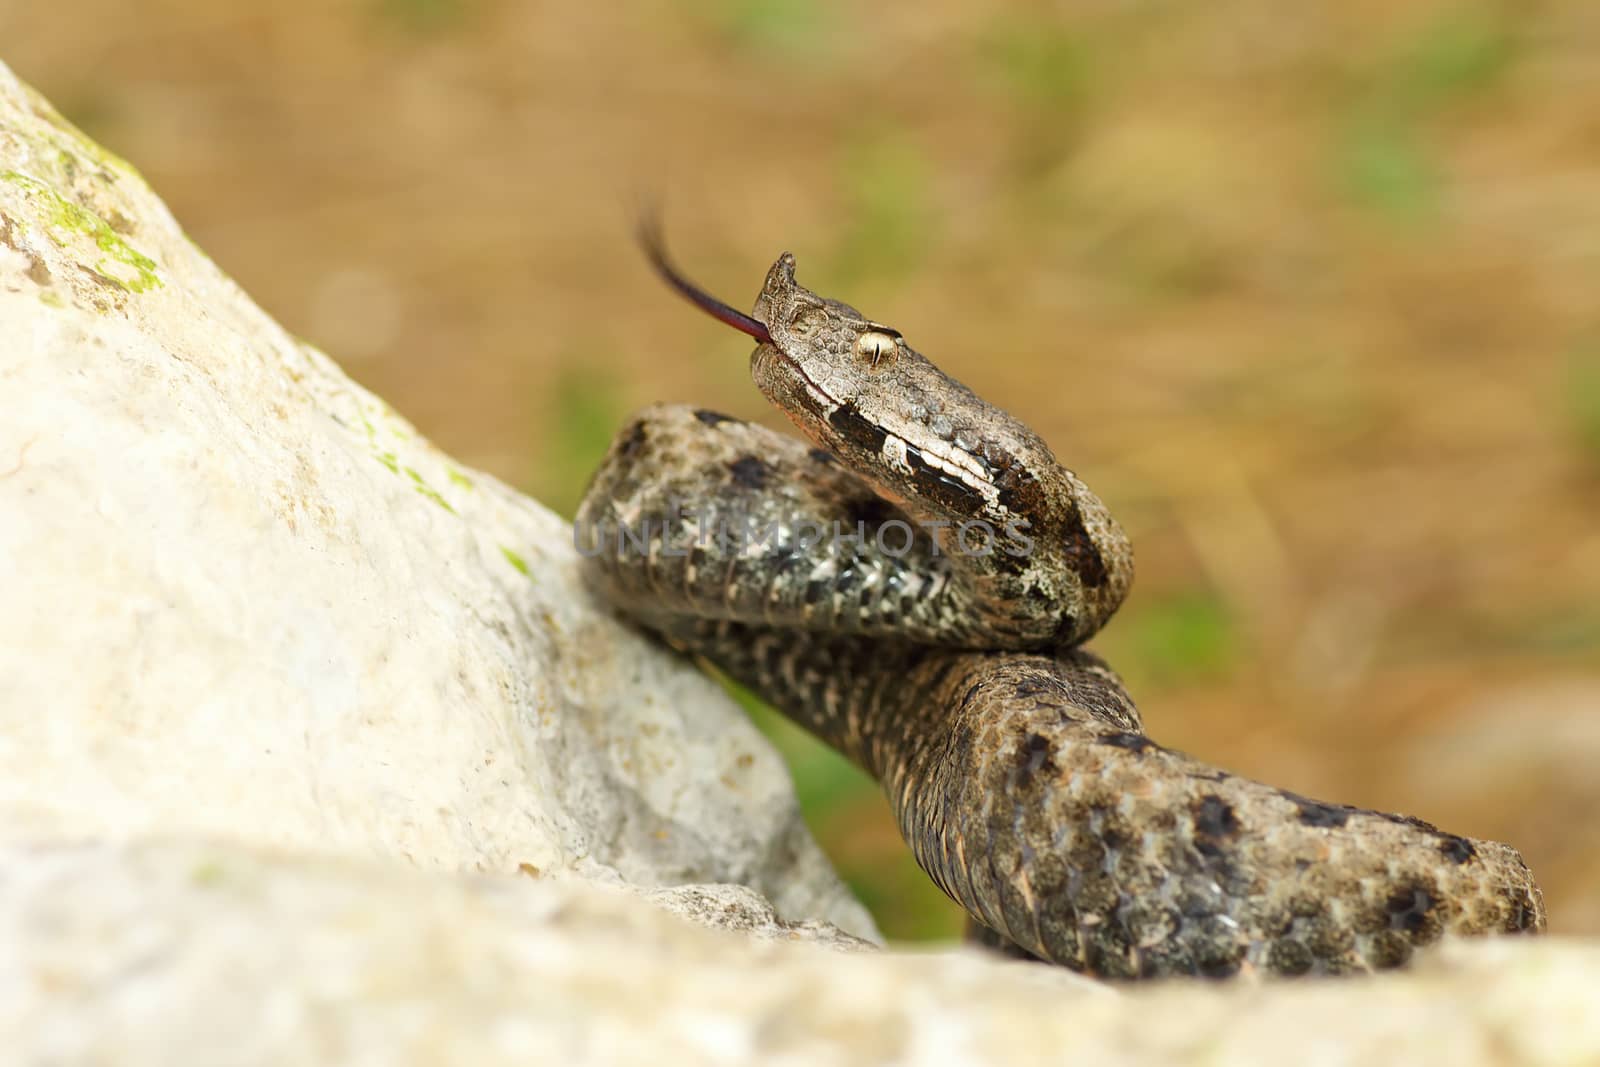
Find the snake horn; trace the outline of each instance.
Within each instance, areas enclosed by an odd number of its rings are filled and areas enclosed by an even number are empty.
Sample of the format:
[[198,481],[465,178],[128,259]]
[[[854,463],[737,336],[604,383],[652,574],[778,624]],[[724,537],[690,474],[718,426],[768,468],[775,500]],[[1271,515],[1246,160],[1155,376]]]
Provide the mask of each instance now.
[[762,343],[770,343],[771,339],[767,326],[760,321],[735,309],[706,292],[680,272],[668,257],[658,215],[652,211],[641,215],[637,228],[637,239],[656,273],[681,295],[716,319],[745,333]]

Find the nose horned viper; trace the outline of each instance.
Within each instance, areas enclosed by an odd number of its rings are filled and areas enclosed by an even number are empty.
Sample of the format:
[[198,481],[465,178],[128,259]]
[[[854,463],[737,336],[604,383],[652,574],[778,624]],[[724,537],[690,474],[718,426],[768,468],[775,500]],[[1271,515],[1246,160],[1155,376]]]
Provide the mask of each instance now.
[[785,253],[770,269],[750,316],[709,296],[673,268],[653,227],[644,229],[644,246],[659,274],[692,303],[757,340],[750,364],[757,388],[799,427],[803,441],[703,409],[657,405],[629,421],[613,442],[579,508],[577,527],[586,581],[625,615],[739,680],[876,777],[919,864],[968,914],[981,941],[1091,974],[1110,978],[1348,973],[1395,967],[1441,935],[1538,932],[1546,925],[1541,890],[1513,847],[1451,834],[1419,819],[1318,801],[1231,774],[1164,747],[1145,735],[1139,712],[1110,667],[1081,647],[1121,604],[1133,577],[1130,545],[1104,505],[1031,429],[938,370],[895,330],[797,284],[793,257]]

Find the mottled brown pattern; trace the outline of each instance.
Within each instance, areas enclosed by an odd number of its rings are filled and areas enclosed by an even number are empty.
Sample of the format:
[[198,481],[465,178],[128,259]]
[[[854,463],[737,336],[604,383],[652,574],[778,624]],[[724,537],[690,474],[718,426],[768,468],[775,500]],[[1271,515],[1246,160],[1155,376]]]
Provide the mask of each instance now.
[[[1446,833],[1418,819],[1315,801],[1212,768],[1147,738],[1138,711],[1112,670],[1078,645],[1102,625],[1124,598],[1133,574],[1129,546],[1102,503],[1023,425],[944,376],[893,331],[798,286],[788,254],[774,264],[755,306],[753,372],[759,388],[798,424],[809,444],[703,410],[655,407],[624,428],[595,476],[578,514],[589,582],[623,612],[730,673],[873,774],[882,784],[919,864],[973,918],[983,942],[1104,977],[1340,974],[1395,967],[1442,934],[1528,933],[1545,927],[1542,894],[1514,848]],[[998,529],[1022,520],[1033,538],[1029,553],[962,554],[955,524],[978,518]],[[723,542],[714,533],[744,518],[780,534],[758,545]],[[902,522],[915,528],[906,552],[887,551],[876,535]],[[853,535],[809,544],[791,534],[806,526]]]

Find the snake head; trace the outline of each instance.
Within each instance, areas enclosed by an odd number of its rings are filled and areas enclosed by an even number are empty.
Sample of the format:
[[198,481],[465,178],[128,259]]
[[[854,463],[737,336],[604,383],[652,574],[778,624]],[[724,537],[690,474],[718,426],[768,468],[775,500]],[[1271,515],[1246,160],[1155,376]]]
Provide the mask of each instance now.
[[1073,473],[1061,467],[1045,443],[1023,423],[983,400],[911,348],[898,331],[869,319],[848,304],[818,296],[797,282],[794,256],[784,252],[768,272],[750,316],[736,310],[689,282],[667,259],[658,229],[648,219],[639,232],[645,251],[664,280],[692,303],[759,342],[751,357],[752,376],[760,391],[811,440],[916,519],[942,522],[941,541],[949,552],[952,530],[980,522],[994,529],[1028,529],[1038,544],[987,592],[995,601],[1020,601],[1049,586],[1058,589],[1058,601],[1075,605],[1066,618],[1039,616],[1019,638],[1040,645],[1081,640],[1106,620],[1125,595],[1132,577],[1132,561],[1123,535],[1103,505]]
[[896,330],[868,319],[849,304],[820,297],[796,282],[794,256],[786,251],[769,271],[753,310],[754,316],[767,327],[769,342],[791,360],[800,372],[813,371],[824,378],[841,379],[854,369],[868,375],[889,371],[904,347],[902,335]]
[[[951,383],[926,360],[906,346],[899,331],[870,320],[848,304],[818,296],[796,282],[794,256],[786,251],[770,269],[750,316],[709,294],[677,269],[668,255],[656,215],[642,217],[638,231],[639,241],[656,272],[682,296],[712,316],[760,342],[752,357],[752,375],[759,389],[818,444],[857,459],[856,452],[878,450],[884,441],[883,424],[924,435],[915,424],[928,418],[929,408],[917,401],[920,396],[949,397]],[[941,421],[947,437],[954,429],[947,417]],[[957,387],[963,395],[977,401],[962,387]]]
[[751,355],[752,376],[758,388],[812,440],[854,462],[871,466],[880,459],[886,434],[920,440],[928,435],[926,397],[950,397],[950,382],[933,365],[907,345],[899,331],[868,318],[849,304],[819,296],[797,282],[795,257],[786,251],[771,267],[753,307],[753,317],[766,328],[767,338]]
[[1040,439],[1018,421],[987,404],[915,351],[897,330],[870,319],[848,304],[819,296],[796,281],[794,257],[786,252],[771,267],[752,311],[766,329],[767,339],[752,353],[752,376],[759,389],[813,441],[836,454],[895,499],[954,518],[994,516],[1004,488],[1025,469],[1054,461]]
[[681,295],[712,316],[757,340],[751,359],[752,376],[759,389],[815,443],[832,452],[876,484],[882,492],[904,502],[914,496],[922,507],[956,518],[1010,511],[1014,497],[1031,495],[1031,470],[1053,468],[1055,459],[1031,429],[987,404],[907,345],[899,331],[867,318],[849,304],[819,296],[797,282],[794,255],[784,252],[769,270],[750,316],[738,311],[691,282],[669,261],[656,219],[646,216],[639,229],[640,242],[658,274]]

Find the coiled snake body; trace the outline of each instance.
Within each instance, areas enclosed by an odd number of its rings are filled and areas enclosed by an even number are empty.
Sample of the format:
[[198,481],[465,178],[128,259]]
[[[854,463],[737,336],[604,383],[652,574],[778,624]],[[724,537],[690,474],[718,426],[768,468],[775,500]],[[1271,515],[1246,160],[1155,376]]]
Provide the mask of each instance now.
[[1418,819],[1319,802],[1227,773],[1154,743],[1114,672],[1079,646],[1107,620],[1130,588],[1132,552],[1108,510],[1032,431],[943,374],[890,329],[798,285],[788,253],[770,269],[751,318],[704,294],[671,268],[656,238],[645,245],[661,275],[688,298],[760,342],[751,359],[754,382],[808,437],[809,444],[709,411],[659,405],[630,420],[613,443],[580,505],[577,526],[586,579],[599,594],[642,625],[722,668],[867,770],[881,783],[918,863],[970,916],[981,941],[1092,974],[1120,978],[1196,975],[1344,973],[1394,967],[1440,935],[1543,930],[1543,896],[1514,848],[1446,833]]

